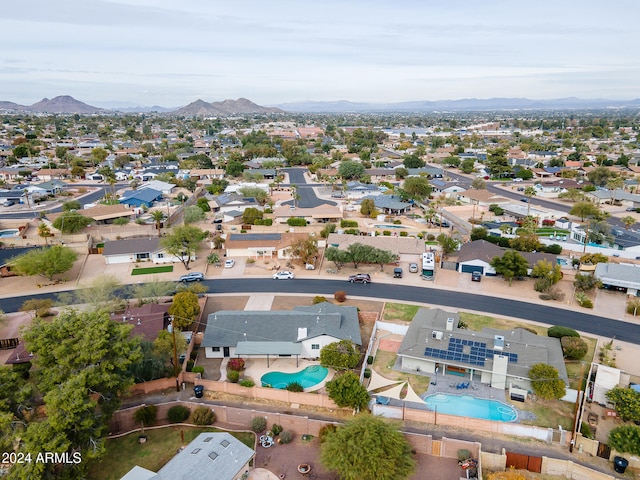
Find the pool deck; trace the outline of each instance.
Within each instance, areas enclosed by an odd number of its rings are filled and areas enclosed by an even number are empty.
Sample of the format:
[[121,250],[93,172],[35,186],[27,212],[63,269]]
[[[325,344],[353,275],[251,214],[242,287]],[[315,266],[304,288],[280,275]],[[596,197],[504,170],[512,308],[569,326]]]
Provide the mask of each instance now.
[[[257,358],[253,359],[245,359],[245,376],[251,377],[258,386],[261,378],[264,374],[272,372],[295,373],[300,371],[309,366],[319,365],[319,362],[300,359],[296,364],[296,359],[286,358],[277,358],[269,360],[269,365],[267,368],[267,359]],[[331,380],[336,372],[330,369],[325,379],[316,385],[305,389],[306,392],[316,391],[323,388],[327,381]]]

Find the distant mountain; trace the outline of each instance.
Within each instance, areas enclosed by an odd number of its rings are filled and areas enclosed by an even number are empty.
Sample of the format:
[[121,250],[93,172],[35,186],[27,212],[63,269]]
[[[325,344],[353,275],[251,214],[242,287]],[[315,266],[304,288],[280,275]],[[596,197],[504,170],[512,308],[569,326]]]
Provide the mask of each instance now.
[[186,116],[227,116],[237,114],[266,113],[284,113],[282,109],[277,108],[260,106],[245,98],[240,98],[237,100],[225,100],[221,102],[214,102],[208,103],[200,99],[186,106],[170,112],[172,114]]
[[513,98],[469,99],[430,101],[416,101],[392,103],[358,103],[346,101],[324,102],[309,101],[279,104],[278,107],[288,112],[297,113],[347,113],[402,112],[482,111],[505,110],[542,110],[565,109],[635,108],[640,107],[640,99],[629,100],[583,99],[570,97],[558,99],[536,100],[524,98]]
[[146,113],[155,112],[162,113],[173,112],[175,109],[175,107],[163,107],[155,105],[150,107],[140,106],[128,106],[112,107],[108,109],[115,112],[130,113]]
[[38,113],[54,113],[77,114],[90,114],[103,112],[103,109],[89,105],[77,100],[70,96],[66,95],[62,95],[51,99],[44,98],[44,99],[26,108],[27,111]]
[[13,110],[20,111],[24,110],[28,107],[14,103],[15,102],[5,101],[0,101],[0,110]]

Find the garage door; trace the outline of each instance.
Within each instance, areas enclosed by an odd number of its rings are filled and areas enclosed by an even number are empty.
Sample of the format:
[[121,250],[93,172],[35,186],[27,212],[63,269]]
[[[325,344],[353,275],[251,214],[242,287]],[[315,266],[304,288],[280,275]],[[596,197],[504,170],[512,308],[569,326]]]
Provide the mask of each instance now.
[[479,272],[482,274],[484,273],[484,269],[482,266],[470,265],[462,265],[462,273],[468,273]]

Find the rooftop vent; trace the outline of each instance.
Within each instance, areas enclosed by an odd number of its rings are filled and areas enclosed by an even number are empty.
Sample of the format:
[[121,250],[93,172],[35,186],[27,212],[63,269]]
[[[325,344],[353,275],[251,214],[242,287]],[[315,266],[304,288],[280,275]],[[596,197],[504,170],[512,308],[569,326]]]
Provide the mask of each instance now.
[[443,338],[443,332],[439,331],[433,331],[432,333],[432,337],[433,339],[442,340]]
[[504,336],[499,335],[495,335],[494,338],[494,349],[497,350],[503,350],[505,344],[504,340]]
[[454,322],[454,318],[450,317],[446,319],[446,330],[448,331],[452,331],[453,329]]

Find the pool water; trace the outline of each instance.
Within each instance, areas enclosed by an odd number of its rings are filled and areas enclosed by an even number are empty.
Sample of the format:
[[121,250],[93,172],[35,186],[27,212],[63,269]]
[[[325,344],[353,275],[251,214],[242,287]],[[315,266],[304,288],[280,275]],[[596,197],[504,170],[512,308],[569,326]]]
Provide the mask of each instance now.
[[10,229],[6,230],[1,230],[0,233],[0,238],[8,238],[17,236],[19,232],[17,229]]
[[482,399],[467,395],[434,394],[425,398],[425,402],[430,409],[439,413],[476,418],[495,421],[512,422],[516,420],[518,415],[516,410],[508,404],[495,400]]
[[372,225],[376,228],[383,229],[403,229],[407,227],[400,225],[395,225],[391,224],[389,225]]
[[267,373],[262,376],[261,379],[262,386],[271,386],[272,388],[285,389],[288,384],[295,382],[299,383],[305,388],[309,388],[318,384],[324,380],[328,373],[328,369],[318,365],[311,365],[300,371],[293,373],[287,373],[276,371]]

